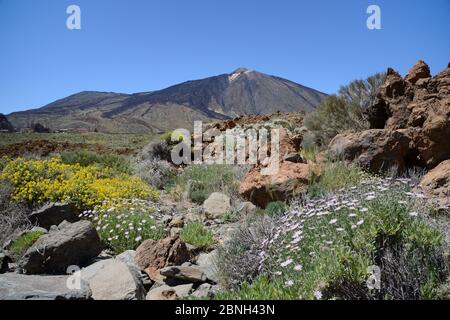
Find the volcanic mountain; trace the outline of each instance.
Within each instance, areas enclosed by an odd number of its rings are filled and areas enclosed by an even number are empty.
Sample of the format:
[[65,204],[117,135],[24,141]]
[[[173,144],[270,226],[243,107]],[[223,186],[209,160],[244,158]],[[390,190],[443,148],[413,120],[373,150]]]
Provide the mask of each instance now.
[[207,122],[214,120],[220,120],[241,115],[273,113],[278,111],[289,112],[309,111],[313,109],[325,98],[326,94],[282,78],[248,70],[244,68],[240,68],[230,74],[224,74],[203,79],[190,81],[175,85],[162,90],[132,94],[87,91],[78,93],[56,101],[40,108],[26,111],[12,113],[7,117],[16,128],[25,128],[31,123],[39,122],[49,127],[53,130],[92,130],[96,129],[101,132],[124,132],[131,133],[155,131],[159,132],[176,128],[191,128],[194,120],[201,120]]

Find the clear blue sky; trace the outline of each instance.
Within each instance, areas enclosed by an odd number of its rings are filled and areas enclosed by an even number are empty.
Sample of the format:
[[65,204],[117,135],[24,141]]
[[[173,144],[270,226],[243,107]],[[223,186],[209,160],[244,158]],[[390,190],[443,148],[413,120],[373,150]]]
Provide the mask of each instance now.
[[[383,1],[347,0],[343,1],[255,0],[45,0],[0,0],[0,112],[6,113],[38,107],[77,92],[85,90],[113,91],[129,93],[161,89],[180,82],[230,72],[241,66],[286,78],[327,93],[335,93],[340,86],[355,78],[361,78],[391,66],[403,74],[419,59],[426,60],[434,74],[443,69],[450,59],[450,0],[421,1],[417,0]],[[82,29],[69,31],[66,27],[66,7],[74,3],[81,7]],[[382,13],[382,30],[367,30],[366,25],[368,4],[380,5]]]

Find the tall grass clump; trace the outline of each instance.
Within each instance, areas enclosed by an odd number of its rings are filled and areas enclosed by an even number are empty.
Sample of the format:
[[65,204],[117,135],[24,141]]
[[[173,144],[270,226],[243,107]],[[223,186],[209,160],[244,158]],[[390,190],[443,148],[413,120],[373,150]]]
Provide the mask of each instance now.
[[[258,269],[258,275],[241,283],[218,295],[219,299],[405,299],[437,299],[445,286],[449,275],[448,257],[441,232],[429,224],[425,218],[430,210],[424,199],[425,195],[411,191],[409,180],[373,178],[364,181],[356,186],[346,188],[322,198],[309,201],[305,204],[292,204],[290,210],[274,222],[268,235],[252,246],[252,255],[260,257],[251,270]],[[233,258],[227,257],[228,261],[236,267],[244,263],[241,257],[245,257],[244,251],[239,251]],[[234,268],[228,265],[225,270]]]
[[41,231],[29,231],[31,232],[26,232],[20,236],[12,243],[10,248],[9,251],[14,258],[18,259],[23,256],[28,249],[45,233]]
[[185,242],[195,246],[199,248],[207,248],[214,244],[214,239],[212,231],[205,228],[201,221],[195,221],[197,222],[192,222],[184,226],[180,233],[180,238]]
[[346,187],[357,185],[363,180],[369,177],[357,164],[352,163],[348,164],[342,161],[338,161],[336,162],[327,162],[322,167],[321,174],[313,179],[308,189],[307,193],[309,197],[316,198]]

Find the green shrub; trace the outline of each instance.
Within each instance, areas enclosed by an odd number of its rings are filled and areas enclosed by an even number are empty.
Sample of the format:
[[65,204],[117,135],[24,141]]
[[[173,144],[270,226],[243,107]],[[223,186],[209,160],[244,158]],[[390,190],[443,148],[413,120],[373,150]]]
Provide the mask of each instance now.
[[11,246],[9,252],[16,258],[20,258],[44,233],[45,232],[39,231],[33,231],[29,232],[26,232],[14,241]]
[[175,177],[171,184],[173,187],[177,185],[188,192],[190,199],[194,202],[200,204],[213,192],[224,192],[232,196],[236,195],[238,192],[238,182],[235,178],[235,173],[232,168],[232,166],[215,164],[213,165],[192,165],[185,169],[183,173]]
[[185,225],[181,231],[180,238],[185,242],[200,248],[206,248],[211,246],[214,242],[213,235],[212,231],[206,229],[200,221],[196,222],[193,222]]
[[87,210],[82,213],[80,217],[91,220],[96,227],[98,233],[103,242],[116,253],[119,254],[127,250],[134,250],[144,241],[149,239],[156,240],[163,239],[166,235],[166,231],[161,223],[157,222],[154,216],[155,210],[151,202],[143,200],[135,200],[122,199],[118,200],[113,200],[95,208],[94,210]]
[[231,223],[235,222],[239,220],[239,217],[237,213],[233,211],[228,211],[224,213],[222,217],[222,222],[225,223]]
[[[450,274],[449,262],[441,232],[429,224],[425,218],[429,208],[420,194],[411,192],[406,180],[373,178],[354,187],[347,188],[321,199],[308,201],[304,206],[293,204],[289,212],[274,221],[274,228],[253,245],[236,247],[241,237],[224,248],[229,251],[224,263],[219,264],[221,274],[232,274],[228,270],[241,271],[246,277],[241,276],[239,286],[229,285],[230,291],[220,294],[216,298],[245,299],[424,299],[438,298],[446,292],[444,287]],[[367,280],[373,268],[379,268],[381,273],[381,289],[369,288]],[[250,278],[241,266],[249,263],[249,255],[256,257],[245,270],[258,270]],[[226,279],[229,283],[238,277]]]
[[283,214],[288,208],[287,204],[284,204],[286,203],[279,201],[275,201],[277,202],[270,202],[265,209],[266,214],[267,214],[270,216],[277,216]]
[[305,116],[305,126],[315,134],[318,145],[327,145],[331,139],[338,134],[348,131],[360,131],[369,128],[369,124],[365,117],[365,110],[373,104],[377,92],[384,81],[385,77],[384,73],[378,73],[365,80],[356,80],[341,88],[338,96],[334,95],[330,96],[313,111]]
[[344,162],[328,162],[323,165],[321,175],[312,180],[307,192],[311,198],[323,196],[331,192],[333,192],[345,187],[356,185],[369,176],[357,165],[352,163],[348,164]]
[[129,159],[119,155],[107,154],[103,154],[101,155],[90,151],[84,150],[78,150],[74,151],[65,151],[61,153],[61,159],[64,164],[69,164],[71,165],[78,164],[84,167],[93,165],[97,165],[103,168],[111,168],[114,172],[119,173],[131,174],[132,172],[131,163]]

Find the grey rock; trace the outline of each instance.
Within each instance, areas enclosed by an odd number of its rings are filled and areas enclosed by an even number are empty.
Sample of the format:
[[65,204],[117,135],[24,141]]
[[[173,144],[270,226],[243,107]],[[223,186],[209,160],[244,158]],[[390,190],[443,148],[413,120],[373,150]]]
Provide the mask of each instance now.
[[82,279],[89,283],[92,293],[92,298],[95,300],[144,300],[146,292],[140,278],[140,274],[138,270],[117,259],[111,259],[98,262],[81,270],[81,275]]
[[184,225],[184,219],[183,215],[177,215],[173,217],[169,224],[169,227],[172,228],[182,228]]
[[31,213],[29,219],[32,223],[44,228],[48,230],[52,225],[58,225],[65,220],[69,222],[75,222],[79,220],[78,216],[79,212],[73,205],[61,203],[50,203]]
[[192,266],[170,266],[164,268],[160,270],[160,274],[170,279],[179,280],[187,282],[205,282],[207,279],[206,275],[199,268]]
[[212,219],[221,218],[224,213],[231,210],[231,199],[226,195],[222,193],[217,192],[213,192],[203,204],[203,208],[205,213],[208,217]]
[[214,250],[209,253],[203,253],[198,256],[196,262],[198,270],[199,269],[203,272],[210,281],[217,283],[219,282],[219,279],[217,273],[217,269],[215,263],[215,262],[217,258],[217,250]]
[[237,210],[237,212],[239,215],[240,216],[247,216],[252,215],[256,213],[257,207],[252,203],[247,201],[240,204]]
[[150,290],[146,296],[146,300],[175,300],[183,298],[188,296],[192,290],[194,284],[190,283],[188,284],[180,285],[172,287],[165,285],[160,286]]
[[211,284],[207,283],[202,283],[191,295],[197,298],[201,298],[212,297],[214,296],[213,286]]
[[68,276],[48,276],[26,275],[11,273],[6,274],[0,275],[0,300],[83,300],[90,299],[91,295],[91,291],[87,283],[82,280],[80,282],[80,289],[68,289]]
[[68,266],[74,265],[81,266],[85,265],[88,261],[97,256],[102,250],[102,245],[99,237],[95,229],[91,223],[87,221],[80,221],[48,233],[39,238],[26,252],[19,263],[20,267],[28,274],[40,274],[44,273],[53,274],[64,274]]

